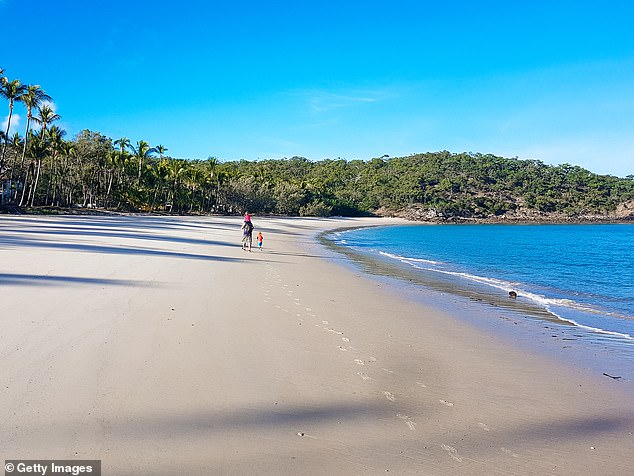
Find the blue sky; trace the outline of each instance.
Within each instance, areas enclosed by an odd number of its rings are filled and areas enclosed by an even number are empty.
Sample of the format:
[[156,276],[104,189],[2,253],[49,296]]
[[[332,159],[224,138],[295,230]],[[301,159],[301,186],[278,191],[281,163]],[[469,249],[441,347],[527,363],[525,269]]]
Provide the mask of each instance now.
[[[631,1],[401,1],[282,1],[256,2],[96,0],[92,2],[36,0],[0,0],[1,35],[10,46],[0,53],[0,64],[9,78],[40,85],[52,96],[63,126],[71,136],[83,129],[98,131],[114,139],[124,136],[166,146],[170,156],[182,158],[258,159],[303,156],[316,161],[325,158],[366,159],[387,154],[394,156],[441,150],[490,153],[507,157],[534,158],[551,164],[572,163],[596,172],[624,176],[634,173],[634,7]],[[17,130],[23,131],[25,113],[17,106]]]

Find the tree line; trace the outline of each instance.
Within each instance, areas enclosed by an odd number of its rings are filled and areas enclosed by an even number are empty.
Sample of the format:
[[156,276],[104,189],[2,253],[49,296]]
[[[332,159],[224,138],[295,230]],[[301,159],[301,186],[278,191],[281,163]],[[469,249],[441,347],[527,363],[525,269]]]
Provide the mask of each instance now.
[[[613,212],[619,204],[634,200],[634,176],[623,178],[595,174],[580,167],[566,164],[553,166],[538,161],[498,157],[491,154],[436,152],[391,158],[386,156],[369,160],[331,160],[311,161],[301,157],[287,159],[254,161],[186,160],[169,157],[167,147],[140,140],[134,143],[126,137],[112,139],[98,132],[86,130],[67,140],[65,131],[55,124],[60,118],[51,105],[51,99],[39,85],[22,85],[19,80],[9,80],[0,69],[0,95],[7,100],[9,111],[5,130],[0,132],[2,147],[0,170],[2,201],[5,208],[22,209],[47,207],[72,208],[98,208],[106,210],[178,213],[240,213],[246,210],[256,213],[309,216],[358,215],[393,212],[414,207],[428,218],[489,218],[528,212],[573,216]],[[10,132],[14,107],[20,103],[26,111],[24,134]]]

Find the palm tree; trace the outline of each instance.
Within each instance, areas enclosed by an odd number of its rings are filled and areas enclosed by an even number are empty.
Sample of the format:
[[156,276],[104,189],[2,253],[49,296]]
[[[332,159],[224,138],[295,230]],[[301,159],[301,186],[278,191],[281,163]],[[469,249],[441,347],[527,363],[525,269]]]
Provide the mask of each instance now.
[[128,138],[124,136],[114,141],[114,145],[120,147],[120,151],[117,155],[117,163],[120,167],[119,169],[122,173],[119,180],[122,185],[125,179],[126,184],[130,182],[127,178],[128,174],[126,172],[129,160],[129,155],[126,149],[134,150],[133,149],[131,142]]
[[24,145],[22,153],[21,164],[23,164],[25,156],[30,128],[30,123],[33,118],[32,112],[33,108],[39,108],[44,101],[50,101],[51,97],[44,92],[39,85],[28,85],[25,93],[23,94],[21,99],[27,109],[27,120]]
[[185,165],[185,161],[176,159],[170,159],[168,163],[167,175],[165,178],[167,181],[172,183],[171,200],[170,199],[170,195],[168,192],[167,203],[170,204],[170,212],[173,212],[175,204],[178,208],[177,198],[178,200],[178,190],[181,178],[185,174],[186,170]]
[[205,162],[210,184],[211,184],[212,190],[213,193],[213,185],[216,185],[215,196],[215,202],[213,206],[215,212],[217,211],[219,198],[220,186],[220,179],[218,171],[219,162],[217,158],[209,156],[206,162]]
[[[31,201],[31,195],[33,192],[33,185],[35,174],[35,166],[33,161],[31,160],[26,171],[21,196],[19,203],[20,207],[27,204]],[[42,131],[35,133],[31,130],[29,143],[30,155],[32,157],[38,157],[41,161],[41,157],[46,153],[47,144],[43,137]],[[28,194],[26,193],[28,188]]]
[[132,148],[130,140],[126,137],[121,138],[114,141],[114,145],[119,145],[120,147],[122,157],[123,156],[125,155],[125,149],[129,147]]
[[156,151],[159,155],[159,157],[162,161],[164,153],[168,150],[165,146],[161,145],[157,145],[155,148]]
[[57,174],[57,182],[52,184],[52,190],[51,205],[60,204],[68,206],[73,202],[70,194],[73,190],[70,177],[72,165],[70,162],[72,154],[74,156],[75,144],[71,141],[61,141],[58,150],[56,150],[56,157],[60,160],[56,160]]
[[[8,147],[9,147],[15,151],[19,150],[23,146],[24,140],[20,136],[18,132],[15,132],[13,136],[9,137],[8,143]],[[9,185],[11,188],[9,195],[9,199],[13,199],[13,190],[17,191],[17,187],[14,187],[13,182],[14,182],[13,177],[15,163],[16,159],[15,158],[15,154],[13,154],[14,158],[10,170],[9,181]]]
[[204,202],[204,187],[206,175],[204,170],[196,164],[197,165],[189,165],[186,171],[186,178],[191,190],[189,212],[191,213],[194,207],[196,192],[200,191],[200,211],[203,212]]
[[[62,119],[60,115],[56,114],[50,105],[45,103],[37,107],[39,115],[31,117],[33,121],[41,126],[39,137],[41,143],[38,148],[39,152],[37,155],[37,169],[33,189],[31,190],[30,205],[33,206],[41,169],[42,156],[49,147],[47,130],[49,125],[53,122]],[[62,136],[66,133],[55,126],[53,126],[55,133],[52,139],[57,139],[57,135]],[[27,203],[30,201],[27,197]]]
[[18,132],[15,132],[14,135],[9,138],[9,145],[17,150],[19,147],[23,146],[24,140],[20,136]]
[[[47,188],[46,197],[44,202],[45,206],[48,202],[48,198],[50,194],[50,190],[54,182],[57,166],[56,160],[59,152],[63,152],[64,148],[64,141],[63,137],[66,135],[66,131],[63,130],[56,126],[52,126],[48,132],[48,146],[51,156],[51,169]],[[38,166],[35,184],[35,188],[37,188],[38,179],[40,175],[41,165],[41,161],[38,157]]]
[[26,86],[21,84],[19,80],[10,81],[4,77],[0,85],[0,95],[8,100],[9,100],[9,108],[10,110],[7,122],[7,128],[6,128],[4,144],[0,161],[0,170],[4,169],[4,163],[6,151],[14,105],[15,101],[21,101],[22,97],[26,90]]
[[38,115],[31,117],[33,121],[41,126],[42,138],[45,138],[48,125],[55,121],[61,119],[61,116],[55,113],[53,109],[47,104],[42,104],[44,105],[38,106]]
[[141,176],[142,170],[142,166],[143,162],[149,158],[152,154],[156,152],[156,149],[151,147],[148,142],[142,140],[137,142],[137,146],[133,148],[133,152],[134,156],[138,161],[138,169],[137,184],[140,185]]

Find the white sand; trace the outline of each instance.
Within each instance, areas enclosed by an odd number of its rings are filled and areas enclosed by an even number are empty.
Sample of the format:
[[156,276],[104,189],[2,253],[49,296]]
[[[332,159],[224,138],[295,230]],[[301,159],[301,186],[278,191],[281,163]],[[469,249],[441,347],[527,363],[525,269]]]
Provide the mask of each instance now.
[[2,301],[0,325],[0,459],[102,459],[103,474],[356,474],[556,474],[621,475],[634,473],[634,398],[622,391],[618,381],[595,377],[543,357],[526,354],[449,316],[398,297],[376,282],[341,266],[310,238],[316,230],[378,221],[374,219],[329,220],[253,218],[257,230],[263,230],[265,251],[248,253],[240,249],[240,218],[114,217],[0,217],[0,289]]

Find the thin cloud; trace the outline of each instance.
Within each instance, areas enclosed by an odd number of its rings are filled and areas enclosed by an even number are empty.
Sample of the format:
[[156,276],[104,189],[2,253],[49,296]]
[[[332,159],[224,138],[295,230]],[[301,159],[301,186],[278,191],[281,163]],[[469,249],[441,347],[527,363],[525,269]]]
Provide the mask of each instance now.
[[57,107],[55,103],[51,101],[45,101],[41,104],[48,106],[53,112],[57,113]]
[[333,110],[351,107],[361,104],[376,103],[380,98],[369,95],[352,95],[338,94],[326,92],[313,92],[308,95],[307,102],[311,111],[316,113],[327,112]]
[[[21,120],[21,115],[14,113],[11,118],[11,124],[9,132],[9,135],[12,135],[18,132]],[[9,116],[8,115],[4,117],[2,124],[2,129],[1,127],[2,132],[6,132],[6,130],[8,123]],[[0,0],[1,4],[2,0]]]
[[289,94],[296,96],[302,101],[310,113],[317,114],[326,113],[332,111],[350,109],[364,105],[375,104],[397,96],[391,87],[378,88],[372,89],[331,90],[321,90],[315,89],[293,91]]

